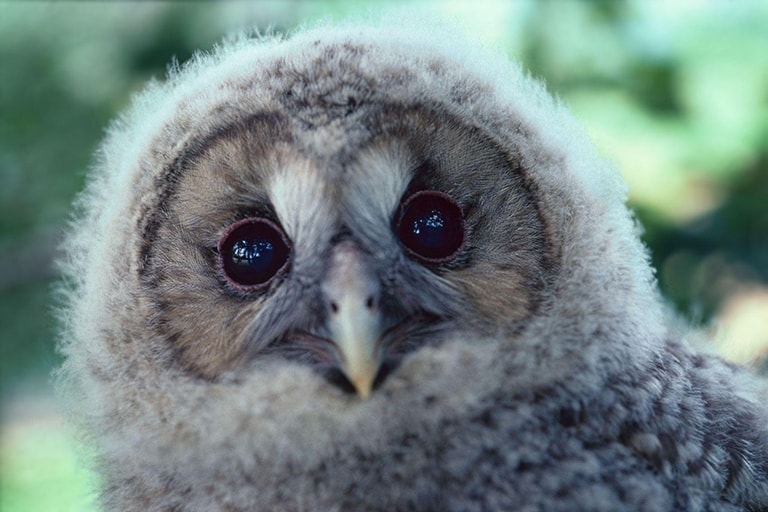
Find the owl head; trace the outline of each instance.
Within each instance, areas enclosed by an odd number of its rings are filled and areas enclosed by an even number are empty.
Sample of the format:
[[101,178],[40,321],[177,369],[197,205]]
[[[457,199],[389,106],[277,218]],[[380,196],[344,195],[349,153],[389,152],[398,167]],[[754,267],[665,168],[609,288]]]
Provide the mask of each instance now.
[[[241,38],[194,59],[161,83],[152,83],[111,129],[99,152],[71,230],[64,263],[67,291],[61,348],[67,359],[60,375],[79,422],[97,438],[104,458],[119,461],[112,470],[129,474],[136,457],[183,467],[201,453],[187,447],[239,442],[233,461],[243,453],[292,453],[306,461],[352,431],[385,429],[388,421],[424,421],[424,407],[436,400],[458,410],[491,383],[597,382],[597,376],[647,361],[661,342],[663,325],[654,279],[616,171],[597,155],[566,109],[508,59],[452,37],[433,38],[424,31],[357,25],[305,30],[290,37]],[[271,444],[278,434],[299,448]]]

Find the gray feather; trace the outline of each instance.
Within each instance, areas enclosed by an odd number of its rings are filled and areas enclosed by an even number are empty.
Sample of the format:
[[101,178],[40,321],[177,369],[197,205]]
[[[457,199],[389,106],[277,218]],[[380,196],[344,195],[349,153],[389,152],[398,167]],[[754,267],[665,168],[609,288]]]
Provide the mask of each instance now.
[[[757,392],[762,383],[742,370],[689,347],[687,334],[666,314],[618,173],[599,157],[568,112],[513,63],[452,36],[430,37],[423,31],[370,26],[312,28],[286,39],[240,40],[194,60],[163,83],[153,83],[109,132],[80,201],[62,265],[69,283],[60,346],[67,358],[58,379],[74,420],[96,452],[94,463],[104,479],[100,497],[105,510],[146,511],[279,510],[649,510],[731,511],[768,509],[768,412]],[[351,239],[381,287],[382,312],[408,352],[366,401],[333,385],[292,344],[296,330],[325,333],[321,286],[336,242]],[[446,264],[427,265],[408,256],[391,227],[403,195],[416,183],[451,196],[462,208],[468,239],[460,255]],[[258,294],[231,288],[216,263],[216,244],[231,224],[246,215],[266,216],[282,226],[292,245],[288,269]]]

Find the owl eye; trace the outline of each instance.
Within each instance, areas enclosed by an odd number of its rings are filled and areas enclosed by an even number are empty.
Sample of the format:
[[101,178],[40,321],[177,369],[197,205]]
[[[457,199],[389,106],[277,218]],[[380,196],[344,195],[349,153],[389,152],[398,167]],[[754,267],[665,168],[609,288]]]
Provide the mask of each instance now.
[[396,226],[396,232],[404,246],[411,255],[424,262],[431,263],[443,263],[454,259],[463,247],[465,239],[464,225],[461,207],[448,195],[438,191],[419,191],[409,196],[401,205],[399,221]]
[[232,224],[221,239],[218,246],[222,270],[226,278],[236,287],[251,290],[266,286],[272,279],[286,267],[290,250],[288,239],[282,229],[274,223],[264,218],[248,218]]

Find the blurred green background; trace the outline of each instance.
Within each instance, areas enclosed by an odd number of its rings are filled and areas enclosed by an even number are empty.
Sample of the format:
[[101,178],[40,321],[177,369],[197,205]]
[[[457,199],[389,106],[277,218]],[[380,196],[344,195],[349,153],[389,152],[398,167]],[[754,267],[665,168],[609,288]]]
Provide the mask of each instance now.
[[768,3],[743,1],[651,2],[645,0],[592,2],[477,1],[387,3],[297,0],[211,3],[0,3],[0,419],[0,511],[93,511],[94,477],[84,466],[52,397],[49,375],[56,362],[50,290],[55,275],[51,266],[72,199],[83,183],[90,158],[109,120],[123,109],[148,78],[162,78],[171,60],[186,61],[196,49],[208,49],[230,31],[256,26],[285,32],[318,18],[344,18],[372,7],[414,7],[457,22],[478,41],[502,49],[548,83],[549,89],[570,104],[605,156],[615,162],[631,186],[631,202],[643,224],[663,293],[683,316],[712,332],[716,349],[729,358],[765,369],[768,350]]

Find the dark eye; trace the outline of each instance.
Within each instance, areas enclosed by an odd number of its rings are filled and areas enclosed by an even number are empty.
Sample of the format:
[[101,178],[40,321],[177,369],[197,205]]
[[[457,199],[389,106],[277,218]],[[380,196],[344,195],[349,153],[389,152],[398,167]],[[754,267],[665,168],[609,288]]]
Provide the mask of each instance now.
[[286,235],[278,225],[264,218],[249,218],[237,222],[230,227],[220,241],[218,246],[222,270],[226,278],[236,287],[251,290],[266,286],[286,265],[290,251],[289,245]]
[[396,233],[410,254],[425,262],[432,263],[443,263],[454,259],[463,247],[465,238],[464,222],[460,206],[449,195],[436,191],[420,191],[411,195],[402,203],[399,220],[396,226]]

